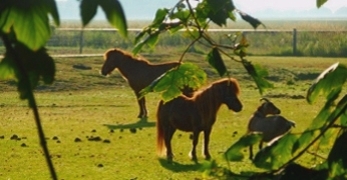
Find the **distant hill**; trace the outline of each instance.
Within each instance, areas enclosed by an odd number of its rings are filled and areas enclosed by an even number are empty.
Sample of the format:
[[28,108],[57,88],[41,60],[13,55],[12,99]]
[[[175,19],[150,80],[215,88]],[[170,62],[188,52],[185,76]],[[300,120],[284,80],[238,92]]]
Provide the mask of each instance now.
[[[272,9],[269,9],[249,14],[260,19],[295,19],[302,18],[306,19],[311,18],[317,19],[322,18],[347,18],[347,7],[342,7],[334,12],[327,8],[323,7],[319,9],[314,8],[310,10],[306,11],[298,11],[294,10],[280,11]],[[174,6],[177,0],[137,0],[135,5],[134,3],[135,1],[125,0],[120,0],[121,3],[126,15],[127,20],[151,20],[154,18],[156,10],[159,8],[169,8]],[[59,0],[61,1],[56,1],[61,19],[76,20],[80,20],[80,12],[79,5],[80,1],[74,0]],[[105,16],[101,9],[98,9],[98,12],[94,19],[99,20],[105,19]]]

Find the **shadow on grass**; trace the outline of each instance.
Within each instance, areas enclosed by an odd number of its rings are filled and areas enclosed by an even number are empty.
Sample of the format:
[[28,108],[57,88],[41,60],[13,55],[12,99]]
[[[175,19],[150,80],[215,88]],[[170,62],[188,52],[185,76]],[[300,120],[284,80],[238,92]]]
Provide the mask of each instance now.
[[136,123],[124,124],[115,125],[109,124],[104,124],[104,126],[106,126],[110,129],[114,130],[119,129],[132,129],[145,128],[154,127],[156,123],[154,122],[148,122],[147,118],[142,118],[137,122]]
[[182,172],[197,171],[201,170],[202,166],[203,165],[198,163],[190,164],[181,164],[177,162],[172,161],[172,162],[167,161],[166,159],[160,158],[158,160],[162,167],[164,167],[164,168],[174,172]]

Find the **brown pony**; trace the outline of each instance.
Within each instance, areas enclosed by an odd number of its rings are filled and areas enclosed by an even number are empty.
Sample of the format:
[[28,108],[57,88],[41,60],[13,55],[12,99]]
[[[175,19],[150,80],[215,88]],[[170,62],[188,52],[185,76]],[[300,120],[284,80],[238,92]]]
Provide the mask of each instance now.
[[204,153],[206,160],[211,158],[208,148],[209,138],[214,122],[215,124],[217,112],[222,104],[226,104],[228,108],[236,112],[242,111],[242,104],[238,98],[238,95],[240,91],[239,85],[236,79],[226,78],[215,82],[204,90],[195,92],[192,97],[188,97],[182,95],[166,103],[160,100],[157,112],[157,150],[159,155],[165,155],[164,151],[166,147],[166,156],[169,161],[171,161],[173,157],[171,142],[173,135],[177,129],[188,132],[193,132],[193,146],[191,152],[191,156],[192,160],[197,161],[196,150],[196,146],[198,142],[198,138],[201,131],[204,131]]
[[179,62],[171,62],[160,64],[152,64],[145,59],[141,58],[137,58],[133,56],[129,53],[122,50],[115,48],[117,49],[111,49],[107,51],[104,55],[105,62],[104,63],[101,70],[101,74],[105,76],[111,73],[114,69],[118,68],[118,69],[121,74],[128,82],[130,86],[135,93],[138,102],[139,108],[139,112],[138,117],[143,118],[147,117],[147,110],[146,106],[145,97],[140,99],[140,91],[154,81],[154,80],[167,71],[179,65]]

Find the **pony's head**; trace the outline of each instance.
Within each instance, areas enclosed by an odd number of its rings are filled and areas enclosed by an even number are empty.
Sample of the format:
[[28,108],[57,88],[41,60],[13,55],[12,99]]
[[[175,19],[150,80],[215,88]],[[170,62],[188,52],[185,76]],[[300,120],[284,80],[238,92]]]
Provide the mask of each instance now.
[[241,102],[238,97],[238,96],[240,92],[240,88],[238,83],[236,79],[230,78],[226,78],[221,80],[217,83],[220,83],[222,93],[223,97],[223,103],[226,104],[229,109],[235,111],[235,112],[239,112],[242,110],[243,106]]
[[118,67],[118,62],[120,62],[116,59],[122,58],[123,52],[117,49],[110,49],[104,53],[104,60],[105,60],[103,65],[101,69],[101,74],[105,76],[110,74],[114,69]]

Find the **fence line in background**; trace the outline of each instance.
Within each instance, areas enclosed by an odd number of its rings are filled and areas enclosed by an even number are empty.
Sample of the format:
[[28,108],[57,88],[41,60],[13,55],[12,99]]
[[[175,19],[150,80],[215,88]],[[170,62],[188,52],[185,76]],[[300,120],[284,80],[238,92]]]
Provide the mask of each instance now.
[[[207,31],[212,32],[241,32],[246,34],[249,33],[260,32],[265,33],[263,32],[272,33],[281,32],[288,33],[292,33],[292,55],[295,56],[297,55],[297,33],[300,32],[347,32],[344,30],[316,30],[312,31],[308,30],[299,30],[299,31],[295,28],[291,30],[275,29],[210,29]],[[55,30],[62,31],[80,31],[79,44],[79,53],[81,54],[83,53],[84,41],[84,31],[98,31],[113,32],[117,32],[117,30],[113,28],[58,28]],[[128,31],[131,32],[140,32],[144,29],[136,28],[129,28]],[[181,31],[186,31],[182,29]]]

